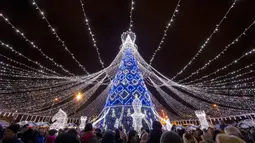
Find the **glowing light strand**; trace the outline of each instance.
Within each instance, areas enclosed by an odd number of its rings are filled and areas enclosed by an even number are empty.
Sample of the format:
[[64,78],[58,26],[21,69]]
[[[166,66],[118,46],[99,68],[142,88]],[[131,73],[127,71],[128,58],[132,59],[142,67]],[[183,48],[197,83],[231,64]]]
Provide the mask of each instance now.
[[235,0],[228,10],[225,14],[221,20],[216,26],[216,27],[209,37],[206,39],[205,43],[201,46],[199,50],[195,55],[188,63],[189,64],[185,65],[183,69],[174,76],[171,80],[173,80],[179,75],[183,73],[189,65],[191,65],[196,58],[200,55],[200,52],[201,54],[203,50],[209,42],[210,40],[213,36],[213,35],[219,31],[219,27],[222,23],[227,17],[227,16],[231,10],[233,8],[234,8],[235,5],[237,0]]
[[134,0],[131,0],[130,14],[129,17],[130,21],[129,19],[129,31],[132,31],[133,25],[133,15],[134,7],[135,3]]
[[244,36],[247,31],[255,24],[255,21],[246,28],[245,29],[239,36],[226,46],[224,50],[223,50],[216,56],[211,60],[210,60],[205,64],[204,65],[204,66],[200,68],[196,71],[194,72],[189,76],[183,79],[178,81],[178,82],[182,82],[187,80],[191,78],[192,76],[197,74],[201,71],[203,70],[208,66],[214,61],[216,60],[226,52],[229,48],[230,47],[235,44],[240,40],[242,36]]
[[242,71],[251,67],[254,65],[255,65],[255,61],[254,63],[248,65],[244,67],[237,70],[235,70],[224,75],[215,77],[215,78],[208,80],[202,81],[204,82],[199,82],[195,84],[188,84],[191,85],[196,86],[197,85],[201,85],[209,83],[213,83],[214,81],[218,81],[218,80],[223,78],[224,79],[226,77],[231,76]]
[[44,13],[39,7],[35,1],[36,0],[33,0],[32,3],[32,4],[39,12],[42,17],[42,19],[44,19],[48,25],[48,27],[52,32],[52,33],[57,39],[61,44],[62,47],[70,54],[72,58],[78,65],[82,70],[88,74],[88,73],[83,65],[81,65],[79,61],[75,58],[74,54],[69,50],[65,44],[65,43],[59,36],[56,31],[52,26],[45,16]]
[[213,72],[198,79],[196,79],[192,81],[188,82],[184,82],[183,84],[190,84],[203,79],[210,77],[212,75],[214,75],[220,71],[221,71],[233,65],[238,63],[238,61],[239,61],[245,57],[252,54],[253,53],[255,53],[255,48],[253,49],[248,52],[244,54],[240,57],[227,65],[223,66],[225,67],[220,68]]
[[33,63],[39,66],[39,67],[51,72],[57,75],[61,76],[61,75],[57,73],[57,72],[47,68],[43,66],[38,62],[30,59],[19,52],[15,50],[13,49],[15,48],[13,48],[7,44],[6,44],[1,41],[0,40],[0,44],[5,47],[11,50],[11,52],[15,53],[16,55],[20,56]]
[[104,63],[101,58],[101,53],[100,55],[99,49],[97,45],[97,43],[94,37],[95,37],[95,34],[93,33],[88,19],[84,8],[84,2],[83,4],[82,0],[79,0],[80,2],[83,13],[84,19],[85,17],[85,22],[87,26],[87,28],[89,32],[91,38],[93,42],[93,45],[96,50],[99,61],[103,69],[105,68]]
[[24,40],[30,44],[30,45],[41,53],[43,57],[50,61],[56,66],[60,68],[65,72],[71,75],[75,75],[69,72],[69,71],[64,68],[63,67],[63,66],[56,63],[53,58],[51,58],[44,53],[39,47],[34,44],[34,42],[30,41],[25,35],[24,33],[23,33],[12,24],[4,15],[0,13],[0,17],[2,17],[5,21],[5,22],[11,26],[13,30],[14,29],[16,32],[17,34],[18,32],[18,36],[19,35],[24,39],[26,39]]
[[159,45],[158,46],[158,47],[154,52],[151,59],[150,60],[150,65],[151,65],[157,53],[161,48],[162,44],[163,44],[165,39],[167,35],[168,30],[174,20],[174,19],[176,15],[177,12],[178,14],[181,0],[179,0],[174,10],[174,12],[164,31],[163,36],[161,40]]
[[46,72],[42,70],[36,69],[27,65],[14,60],[3,55],[1,53],[0,56],[6,59],[11,62],[21,66],[23,66],[31,70],[33,70],[46,75],[51,76],[55,76],[55,75],[50,73],[46,73]]

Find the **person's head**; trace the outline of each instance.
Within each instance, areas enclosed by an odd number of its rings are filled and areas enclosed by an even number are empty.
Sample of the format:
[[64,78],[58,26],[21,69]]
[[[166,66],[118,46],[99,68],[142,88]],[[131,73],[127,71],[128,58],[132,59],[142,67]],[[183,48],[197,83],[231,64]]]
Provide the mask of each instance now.
[[78,138],[74,136],[67,133],[63,133],[63,134],[57,136],[56,141],[55,139],[55,143],[79,143],[81,142],[77,139]]
[[168,131],[168,132],[163,133],[160,139],[160,143],[182,143],[182,140],[178,134],[172,131]]
[[74,129],[70,129],[67,133],[71,135],[76,136],[78,135],[78,132]]
[[115,143],[115,137],[113,132],[111,131],[107,131],[104,135],[102,139],[101,143]]
[[53,129],[51,130],[49,130],[49,135],[52,136],[56,135],[57,131],[58,130]]
[[101,129],[97,128],[95,130],[96,133],[101,133],[102,132]]
[[17,132],[20,130],[20,126],[18,124],[14,124],[12,125],[11,125],[7,128],[5,129],[2,139],[5,140],[9,139],[15,136],[16,136]]
[[150,130],[148,129],[144,130],[148,133],[150,133]]
[[225,134],[230,135],[232,135],[242,138],[242,135],[239,129],[233,126],[227,126],[224,130]]
[[238,137],[231,135],[222,134],[218,134],[216,138],[216,143],[247,143],[244,141]]
[[120,133],[119,129],[115,129],[115,139],[119,139],[120,137]]
[[39,135],[44,136],[45,134],[45,129],[41,128],[39,130]]
[[85,127],[85,131],[84,129],[85,132],[92,131],[93,129],[93,125],[91,123],[87,123]]
[[128,134],[128,141],[132,141],[131,140],[136,142],[137,140],[137,132],[134,130],[130,130]]
[[158,121],[153,121],[152,128],[155,130],[161,130],[162,128],[162,126],[160,122]]

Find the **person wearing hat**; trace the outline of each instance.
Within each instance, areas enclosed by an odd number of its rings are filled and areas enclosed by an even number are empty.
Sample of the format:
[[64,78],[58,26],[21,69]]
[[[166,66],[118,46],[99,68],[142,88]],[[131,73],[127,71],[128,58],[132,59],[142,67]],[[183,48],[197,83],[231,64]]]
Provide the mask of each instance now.
[[23,143],[22,141],[17,138],[17,133],[20,129],[20,126],[18,124],[15,124],[11,125],[7,128],[5,130],[4,135],[3,133],[2,143]]

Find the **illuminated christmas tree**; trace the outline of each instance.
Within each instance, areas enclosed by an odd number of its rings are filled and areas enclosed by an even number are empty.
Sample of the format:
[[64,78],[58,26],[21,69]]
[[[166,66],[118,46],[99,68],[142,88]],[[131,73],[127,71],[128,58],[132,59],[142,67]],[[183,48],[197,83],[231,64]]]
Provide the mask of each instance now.
[[[144,81],[143,76],[139,69],[138,63],[135,57],[135,53],[137,52],[136,46],[134,43],[136,37],[134,33],[130,32],[125,32],[122,36],[122,49],[121,47],[122,56],[119,68],[114,78],[111,82],[111,88],[107,99],[105,105],[103,112],[100,119],[95,123],[106,129],[113,129],[122,126],[128,131],[132,128],[137,130],[137,126],[151,128],[151,124],[156,118],[154,113],[155,111],[152,104],[151,100],[150,95]],[[140,116],[142,119],[142,126],[135,123]]]

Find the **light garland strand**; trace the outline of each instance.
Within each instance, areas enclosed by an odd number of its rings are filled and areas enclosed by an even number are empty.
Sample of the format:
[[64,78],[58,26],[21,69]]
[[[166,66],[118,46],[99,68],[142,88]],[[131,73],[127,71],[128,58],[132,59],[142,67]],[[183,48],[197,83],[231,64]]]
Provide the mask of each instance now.
[[158,46],[158,47],[154,52],[151,59],[150,60],[150,64],[148,65],[151,65],[158,51],[160,51],[161,47],[164,42],[167,35],[168,30],[174,20],[174,19],[176,15],[177,12],[178,14],[181,0],[179,0],[175,8],[171,18],[166,27],[164,31],[163,36],[161,40],[159,45]]
[[[218,82],[214,82],[207,85],[208,86],[212,86],[223,85],[233,83],[233,80],[241,77],[252,73],[255,72],[254,70],[250,70],[250,71],[240,74],[237,75],[232,77],[217,81]],[[230,82],[228,81],[231,80]],[[227,81],[229,82],[226,82]]]
[[129,31],[132,31],[133,25],[133,15],[134,7],[135,3],[134,0],[131,0],[130,14],[129,17]]
[[208,66],[214,61],[216,60],[226,52],[229,48],[230,47],[235,44],[239,42],[238,41],[243,37],[241,36],[244,36],[249,29],[255,24],[255,21],[246,28],[245,29],[239,36],[226,46],[225,45],[225,49],[223,50],[216,56],[211,60],[210,60],[205,64],[204,65],[204,66],[200,68],[196,71],[194,72],[189,76],[183,79],[178,81],[178,82],[182,82],[187,80],[191,78],[192,76],[197,74],[201,71],[203,70]]
[[0,55],[0,56],[6,59],[11,62],[16,64],[20,66],[23,66],[31,70],[38,71],[36,72],[41,73],[45,75],[51,76],[55,76],[55,75],[50,73],[46,73],[46,72],[42,70],[36,69],[27,65],[14,60],[5,56],[1,54]]
[[231,10],[233,7],[234,9],[235,3],[236,5],[237,0],[235,0],[228,10],[218,24],[217,24],[215,29],[214,30],[206,40],[204,44],[201,46],[199,50],[195,55],[188,63],[189,64],[185,65],[183,69],[174,76],[171,80],[173,80],[178,76],[184,72],[188,66],[192,64],[193,62],[200,54],[209,42],[210,40],[213,36],[213,35],[219,31],[219,27],[227,17],[227,16]]
[[91,38],[93,42],[93,45],[96,50],[99,61],[103,69],[105,68],[103,60],[101,59],[101,55],[99,51],[99,49],[97,45],[97,43],[94,37],[95,37],[95,35],[92,31],[91,27],[89,23],[89,21],[86,14],[84,7],[84,2],[83,4],[82,0],[79,0],[80,2],[83,13],[83,14],[87,28],[89,32]]
[[25,35],[25,34],[15,27],[4,15],[0,13],[0,17],[2,17],[5,21],[5,22],[11,26],[13,30],[14,29],[16,32],[17,34],[18,32],[18,36],[19,35],[34,48],[40,52],[42,56],[48,60],[49,60],[56,66],[60,68],[65,72],[71,75],[75,75],[69,72],[69,71],[64,68],[63,67],[63,66],[56,63],[53,58],[51,58],[44,53],[39,47],[34,44],[34,42],[30,41]]
[[47,68],[43,66],[38,62],[34,60],[32,60],[29,58],[25,56],[21,53],[15,50],[13,49],[15,48],[13,48],[7,44],[6,44],[1,41],[0,40],[0,44],[5,47],[11,50],[11,52],[15,53],[15,54],[24,58],[30,62],[31,62],[37,65],[41,68],[43,68],[43,69],[51,72],[59,76],[61,76],[61,75],[57,73],[57,72]]
[[36,0],[32,0],[32,4],[39,12],[42,17],[42,19],[44,19],[48,25],[48,27],[51,31],[52,33],[57,39],[61,44],[61,45],[65,50],[66,51],[70,54],[72,58],[78,65],[82,70],[88,74],[89,74],[86,70],[84,66],[82,65],[81,64],[75,57],[73,53],[69,50],[65,44],[65,43],[59,36],[56,31],[52,26],[45,16],[44,13],[39,7],[35,1]]
[[251,67],[254,65],[255,65],[255,61],[254,63],[248,65],[244,67],[237,70],[235,70],[224,75],[215,77],[215,78],[208,80],[202,81],[204,82],[199,82],[195,84],[188,84],[193,86],[207,84],[208,83],[209,84],[214,82],[215,81],[220,81],[218,80],[223,78],[224,79],[226,77],[231,76],[242,71]]
[[185,82],[182,84],[188,85],[186,84],[190,84],[203,79],[210,77],[212,75],[214,75],[220,71],[221,71],[233,65],[238,63],[238,61],[239,61],[245,57],[254,53],[255,53],[255,48],[251,50],[250,51],[244,54],[240,57],[227,65],[226,65],[221,68],[220,68],[213,72],[200,78],[194,80],[189,82]]

